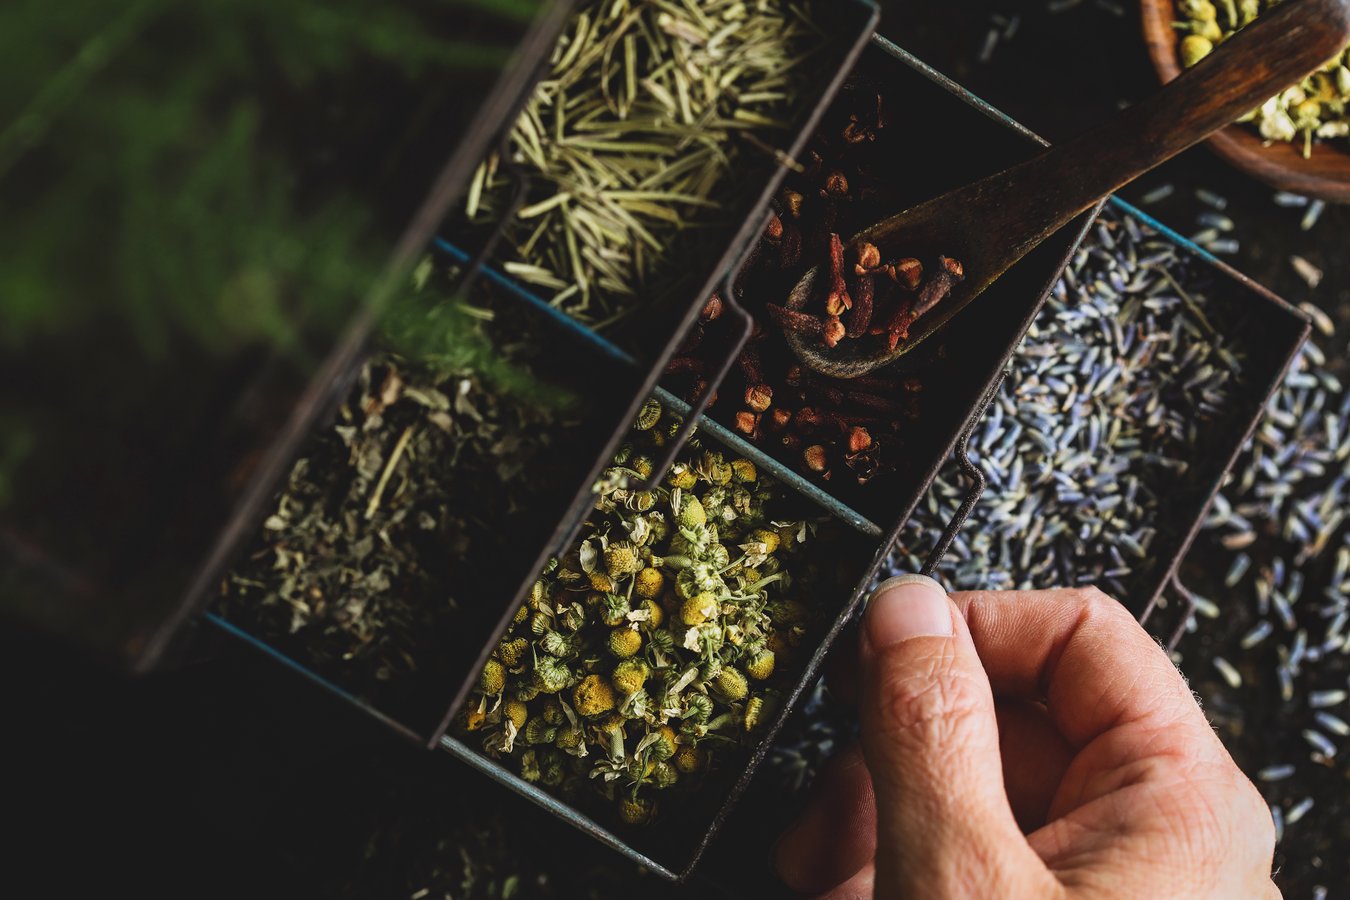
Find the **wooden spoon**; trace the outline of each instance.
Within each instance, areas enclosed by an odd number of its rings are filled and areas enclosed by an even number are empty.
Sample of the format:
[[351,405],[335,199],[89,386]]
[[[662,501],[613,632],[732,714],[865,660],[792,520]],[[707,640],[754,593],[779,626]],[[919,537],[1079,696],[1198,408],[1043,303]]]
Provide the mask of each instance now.
[[[1228,124],[1326,62],[1350,42],[1350,0],[1290,0],[1225,41],[1206,58],[1153,95],[1103,125],[1073,140],[1051,147],[1031,159],[886,219],[852,237],[844,250],[851,266],[857,246],[867,241],[878,246],[883,260],[912,257],[922,260],[929,273],[937,270],[939,254],[961,261],[965,278],[910,327],[908,337],[891,350],[884,336],[864,336],[827,348],[818,337],[786,330],[786,340],[805,365],[832,378],[854,378],[893,362],[941,327],[1028,252],[1097,201]],[[805,273],[784,305],[798,311],[825,292],[828,278],[819,266]]]

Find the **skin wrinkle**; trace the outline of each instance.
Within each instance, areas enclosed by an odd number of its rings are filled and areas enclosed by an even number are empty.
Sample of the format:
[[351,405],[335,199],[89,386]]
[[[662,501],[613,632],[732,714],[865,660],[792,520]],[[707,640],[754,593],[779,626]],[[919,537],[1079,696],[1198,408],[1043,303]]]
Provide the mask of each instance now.
[[[1173,792],[1143,791],[1140,797],[1128,792],[1104,798],[1101,802],[1109,805],[1109,820],[1116,828],[1084,828],[1086,836],[1076,838],[1082,845],[1072,857],[1055,861],[1052,866],[1068,885],[1081,880],[1078,876],[1085,872],[1089,881],[1096,881],[1095,874],[1105,867],[1127,874],[1142,859],[1149,860],[1151,866],[1166,866],[1169,875],[1159,884],[1174,888],[1189,881],[1194,885],[1197,873],[1193,860],[1210,858],[1215,849],[1223,846],[1222,842],[1196,844],[1195,839],[1210,830],[1204,827],[1197,829],[1201,834],[1194,834],[1188,829],[1176,830],[1170,823],[1189,820],[1189,816],[1201,810],[1217,824],[1219,816],[1208,803],[1195,803],[1191,798],[1196,792],[1184,789]],[[1152,806],[1152,816],[1139,814]]]
[[881,706],[883,712],[878,722],[883,734],[897,740],[917,743],[921,746],[948,745],[953,744],[952,735],[962,733],[966,718],[987,715],[991,710],[992,698],[987,688],[959,668],[951,669],[953,652],[949,650],[928,660],[924,671],[904,671],[899,677],[889,674],[892,670],[886,666],[884,656],[904,648],[890,648],[879,653],[878,668],[888,673],[887,682],[879,691],[891,700]]

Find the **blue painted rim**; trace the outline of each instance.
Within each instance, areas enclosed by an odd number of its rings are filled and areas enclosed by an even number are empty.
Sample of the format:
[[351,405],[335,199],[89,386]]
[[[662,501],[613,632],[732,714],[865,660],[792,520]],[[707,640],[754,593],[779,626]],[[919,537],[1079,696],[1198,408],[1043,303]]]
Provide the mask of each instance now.
[[[481,268],[481,274],[516,298],[546,314],[568,330],[612,358],[633,366],[637,365],[636,358],[579,321],[548,303],[515,280],[491,267],[486,265]],[[433,239],[433,247],[460,264],[468,264],[472,258],[467,252],[442,237],[438,236]]]
[[404,725],[372,706],[366,701],[316,673],[258,637],[234,624],[214,612],[207,611],[202,614],[205,620],[223,631],[249,644],[267,656],[354,705],[399,732],[417,739],[417,735]]

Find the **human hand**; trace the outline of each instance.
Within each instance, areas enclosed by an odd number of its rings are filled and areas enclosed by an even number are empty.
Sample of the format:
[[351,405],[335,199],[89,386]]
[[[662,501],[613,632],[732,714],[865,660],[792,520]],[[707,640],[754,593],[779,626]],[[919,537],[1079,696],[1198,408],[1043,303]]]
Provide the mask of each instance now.
[[[1164,652],[1121,606],[1094,589],[1026,592],[978,592],[950,595],[929,579],[908,575],[880,585],[864,617],[856,685],[862,726],[862,744],[843,753],[822,773],[805,813],[782,838],[774,855],[779,875],[793,889],[838,900],[858,897],[1279,897],[1270,877],[1275,833],[1267,807],[1212,731],[1189,689]],[[847,678],[831,689],[850,696],[854,687]]]

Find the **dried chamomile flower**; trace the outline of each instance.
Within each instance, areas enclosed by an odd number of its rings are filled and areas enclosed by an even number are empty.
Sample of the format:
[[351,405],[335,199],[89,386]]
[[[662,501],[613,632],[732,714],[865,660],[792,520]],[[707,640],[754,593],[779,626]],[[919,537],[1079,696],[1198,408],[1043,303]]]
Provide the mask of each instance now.
[[660,762],[653,769],[651,777],[654,784],[659,788],[664,789],[673,786],[679,779],[679,772],[670,762]]
[[714,686],[721,693],[732,700],[744,699],[748,692],[748,683],[745,676],[735,668],[728,667],[722,669],[714,680]]
[[504,717],[510,721],[518,729],[523,728],[527,722],[528,716],[528,708],[526,704],[518,699],[511,699],[504,702],[502,709]]
[[717,616],[719,611],[719,606],[716,595],[710,591],[701,591],[684,602],[681,608],[681,619],[686,625],[695,626],[701,625]]
[[635,591],[638,596],[645,599],[654,599],[660,596],[665,584],[665,577],[658,568],[648,567],[639,571],[635,580]]
[[569,802],[605,802],[621,823],[644,824],[657,814],[654,794],[669,790],[695,790],[710,767],[713,748],[730,750],[750,740],[771,713],[775,681],[791,650],[805,638],[810,609],[793,596],[792,554],[810,543],[813,526],[769,514],[782,495],[776,483],[760,476],[751,462],[691,444],[658,487],[635,493],[627,484],[657,434],[679,423],[657,408],[644,410],[636,429],[597,488],[595,508],[575,546],[552,563],[530,591],[529,615],[510,626],[468,709],[493,712],[481,718],[465,715],[463,728],[481,733],[485,751],[505,761],[529,781],[562,785]]
[[667,477],[667,481],[670,487],[688,490],[694,487],[698,482],[698,476],[691,467],[682,463],[674,465]]
[[573,703],[580,716],[591,718],[613,710],[615,703],[614,693],[609,683],[600,675],[589,675],[574,689]]
[[621,801],[619,810],[621,820],[626,824],[633,825],[644,824],[650,819],[652,812],[652,804],[648,801],[630,798]]
[[616,666],[611,679],[615,688],[625,695],[633,694],[642,689],[650,673],[650,667],[643,661],[639,659],[629,659],[621,662]]
[[763,717],[763,713],[765,704],[763,698],[759,697],[751,697],[746,703],[743,722],[743,727],[747,732],[752,731],[761,724]]
[[635,429],[641,431],[648,431],[655,427],[661,418],[663,408],[659,402],[653,399],[646,402],[639,413],[634,425]]
[[506,667],[514,669],[521,665],[527,658],[530,645],[529,641],[522,637],[517,637],[503,640],[499,645],[498,654],[502,662]]
[[[1302,141],[1303,156],[1310,157],[1314,139],[1344,138],[1350,134],[1350,71],[1346,67],[1350,54],[1350,47],[1337,54],[1319,70],[1273,97],[1243,119],[1254,123],[1262,137],[1269,141]],[[1210,54],[1216,46],[1263,14],[1277,6],[1280,0],[1224,0],[1220,4],[1209,0],[1176,0],[1179,62],[1186,68],[1194,66]]]
[[761,681],[769,679],[773,674],[775,666],[775,653],[771,650],[765,649],[753,655],[746,664],[746,673],[750,678]]
[[555,657],[544,655],[539,658],[533,670],[533,682],[540,692],[547,694],[555,694],[567,687],[571,680],[571,673],[563,662]]
[[491,695],[501,694],[505,686],[506,674],[505,668],[501,662],[495,659],[489,659],[480,674],[479,683],[479,688],[484,694]]
[[708,766],[708,753],[695,746],[685,745],[679,747],[673,759],[675,768],[683,774],[690,775],[703,771]]
[[621,659],[627,659],[635,656],[642,646],[642,639],[640,634],[635,630],[628,628],[616,628],[611,632],[607,642],[607,647],[610,653]]
[[608,547],[604,554],[606,572],[610,578],[619,578],[636,573],[639,568],[639,558],[632,544],[628,542],[618,542]]

